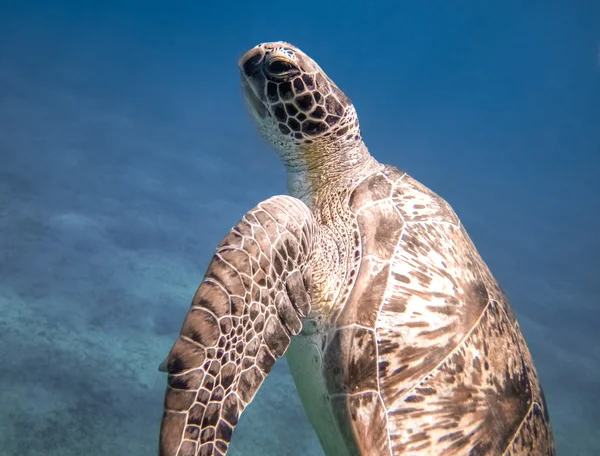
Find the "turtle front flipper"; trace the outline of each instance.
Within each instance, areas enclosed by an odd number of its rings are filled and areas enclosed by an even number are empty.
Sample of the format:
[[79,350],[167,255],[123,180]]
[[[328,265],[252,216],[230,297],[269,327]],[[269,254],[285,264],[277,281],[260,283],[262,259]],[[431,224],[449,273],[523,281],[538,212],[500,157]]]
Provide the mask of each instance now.
[[243,410],[251,401],[276,360],[284,354],[290,343],[291,336],[299,333],[302,328],[301,318],[309,313],[311,304],[307,290],[310,277],[308,264],[315,236],[315,225],[309,209],[299,200],[285,196],[276,196],[263,202],[247,213],[220,244],[195,295],[178,337],[163,366],[169,373],[159,443],[159,455],[164,456],[206,456],[226,454],[233,430]]

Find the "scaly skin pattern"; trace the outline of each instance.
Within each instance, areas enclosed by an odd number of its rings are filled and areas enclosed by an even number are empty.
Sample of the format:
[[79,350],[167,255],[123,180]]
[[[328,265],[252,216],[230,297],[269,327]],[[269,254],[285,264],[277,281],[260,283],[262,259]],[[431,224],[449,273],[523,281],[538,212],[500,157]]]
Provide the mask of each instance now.
[[532,359],[511,306],[448,202],[399,169],[376,162],[363,143],[354,105],[311,58],[286,42],[264,43],[248,51],[239,61],[246,104],[260,133],[275,147],[287,167],[290,196],[275,196],[248,212],[221,243],[194,298],[180,334],[163,366],[169,376],[159,446],[161,456],[226,455],[232,432],[243,410],[251,401],[276,359],[286,353],[299,395],[327,456],[468,455],[555,455],[554,444],[547,405]]
[[278,196],[261,203],[245,215],[219,246],[196,293],[177,340],[167,358],[165,367],[169,374],[160,438],[160,454],[184,456],[225,454],[234,428],[243,410],[251,401],[277,358],[284,354],[292,336],[299,333],[302,327],[300,318],[310,311],[308,259],[316,239],[311,213],[301,202],[290,197]]

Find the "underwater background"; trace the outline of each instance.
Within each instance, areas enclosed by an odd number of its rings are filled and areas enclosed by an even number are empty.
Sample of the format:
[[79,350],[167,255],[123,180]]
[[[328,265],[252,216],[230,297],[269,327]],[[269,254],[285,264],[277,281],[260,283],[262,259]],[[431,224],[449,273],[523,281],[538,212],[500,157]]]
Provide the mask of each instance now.
[[[377,159],[405,170],[449,201],[513,303],[539,372],[549,404],[559,455],[600,455],[600,5],[599,1],[373,1],[133,2],[29,1],[0,3],[0,423],[0,456],[155,455],[166,377],[156,369],[170,349],[216,245],[245,212],[267,197],[285,192],[284,168],[255,130],[242,102],[236,62],[243,52],[262,41],[286,40],[312,56],[356,105],[366,143]],[[280,360],[235,430],[229,455],[323,455],[296,395],[286,362]]]

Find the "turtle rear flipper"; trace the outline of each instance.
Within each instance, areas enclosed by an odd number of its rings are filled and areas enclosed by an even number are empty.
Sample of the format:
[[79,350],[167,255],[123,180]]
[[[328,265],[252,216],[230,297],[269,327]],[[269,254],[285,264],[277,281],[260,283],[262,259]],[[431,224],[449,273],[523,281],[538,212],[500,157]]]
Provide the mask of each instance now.
[[168,373],[167,366],[167,358],[164,359],[166,360],[164,360],[159,364],[158,369],[159,372]]
[[169,373],[159,444],[161,456],[215,455],[226,454],[233,430],[244,408],[250,403],[275,362],[287,350],[292,336],[300,332],[302,325],[300,318],[309,312],[311,304],[306,288],[309,258],[314,236],[314,222],[309,209],[297,199],[285,196],[277,196],[263,202],[244,216],[219,246],[195,295],[178,337],[167,358],[158,369]]

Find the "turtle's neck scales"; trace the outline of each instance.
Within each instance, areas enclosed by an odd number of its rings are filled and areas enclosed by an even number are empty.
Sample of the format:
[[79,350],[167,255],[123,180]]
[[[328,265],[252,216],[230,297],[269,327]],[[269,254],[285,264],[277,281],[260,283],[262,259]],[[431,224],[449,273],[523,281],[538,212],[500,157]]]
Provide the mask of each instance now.
[[310,317],[322,321],[340,310],[350,290],[348,282],[352,270],[355,273],[359,266],[360,256],[354,255],[359,236],[356,224],[356,216],[350,208],[350,199],[353,191],[363,180],[384,167],[371,155],[362,140],[354,141],[324,142],[312,144],[310,149],[304,148],[294,154],[293,160],[281,154],[287,169],[288,189],[290,194],[304,202],[312,212],[319,227],[317,236],[320,244],[320,253],[315,263],[311,265],[313,277],[314,292],[316,297]]
[[383,166],[372,157],[362,140],[351,144],[345,143],[315,143],[309,147],[303,148],[299,156],[294,157],[282,156],[287,172],[288,192],[293,196],[301,200],[314,210],[323,198],[330,193],[354,188],[363,179]]

